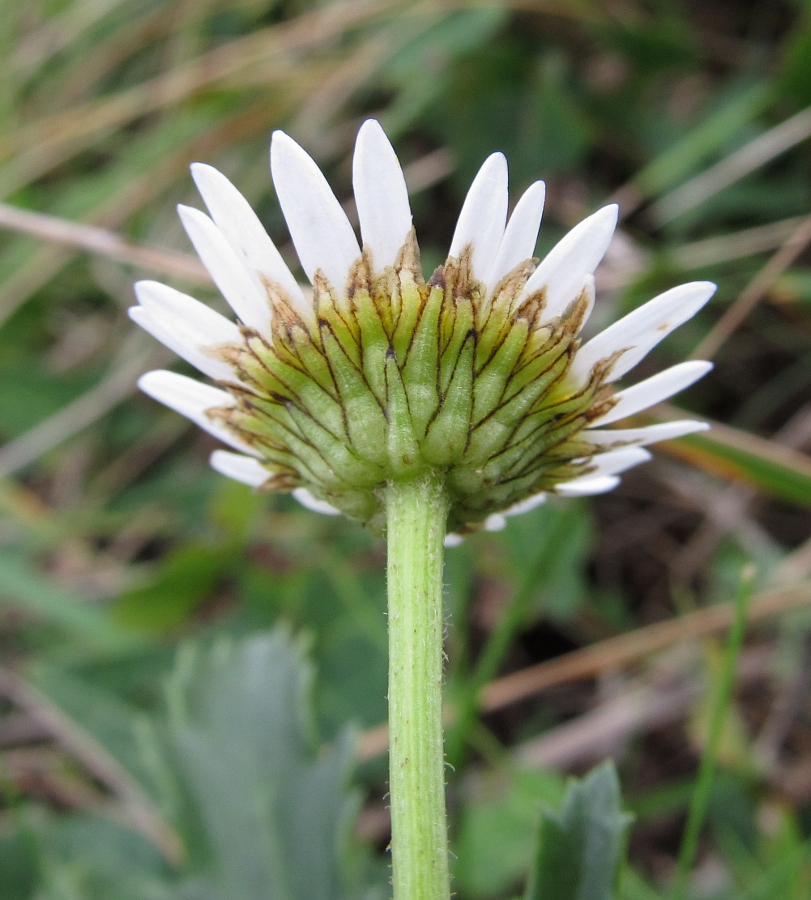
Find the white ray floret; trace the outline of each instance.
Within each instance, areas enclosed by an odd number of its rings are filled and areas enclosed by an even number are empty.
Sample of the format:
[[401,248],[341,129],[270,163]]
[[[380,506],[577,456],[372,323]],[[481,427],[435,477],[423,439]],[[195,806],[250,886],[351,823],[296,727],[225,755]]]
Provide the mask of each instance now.
[[467,246],[472,248],[471,262],[474,276],[481,281],[488,283],[491,270],[501,245],[504,234],[508,207],[508,175],[506,158],[500,153],[494,153],[485,161],[471,185],[460,213],[449,251],[449,256],[458,258]]
[[189,296],[157,282],[143,281],[135,284],[135,291],[141,305],[128,309],[130,318],[183,359],[214,380],[235,380],[233,369],[228,364],[214,356],[210,351],[221,346],[242,341],[241,333],[235,324]]
[[307,314],[312,310],[299,285],[249,203],[236,187],[218,170],[206,164],[194,163],[191,167],[192,176],[215,224],[234,252],[242,261],[261,293],[265,293],[265,283],[270,282],[279,287],[299,313]]
[[578,350],[570,374],[581,383],[587,380],[595,364],[617,353],[622,353],[606,380],[612,382],[620,378],[634,367],[647,353],[676,328],[694,316],[708,301],[717,288],[711,282],[693,282],[672,289],[658,296],[607,328]]
[[292,495],[301,505],[310,510],[324,515],[333,516],[338,516],[342,513],[330,504],[315,497],[310,491],[305,488],[297,488],[292,491]]
[[176,373],[162,370],[157,370],[145,374],[138,381],[139,388],[153,398],[189,419],[201,428],[236,449],[254,456],[259,455],[255,450],[238,440],[223,426],[209,417],[207,413],[211,409],[232,407],[236,404],[233,396],[227,392],[199,382]]
[[688,420],[680,420],[630,429],[587,430],[583,432],[583,438],[591,443],[602,445],[618,444],[644,446],[659,442],[671,440],[707,430],[711,427],[707,422]]
[[241,321],[269,338],[271,312],[266,293],[260,289],[226,239],[211,219],[199,210],[179,204],[177,208],[184,227],[194,247],[218,288]]
[[592,457],[588,462],[592,470],[585,475],[557,485],[555,491],[564,496],[585,496],[603,493],[611,490],[619,484],[618,475],[651,459],[651,453],[640,447],[624,447],[617,450],[609,451]]
[[488,292],[492,292],[501,280],[521,263],[533,257],[542,218],[545,198],[545,183],[539,180],[529,187],[521,197],[509,219],[494,262],[486,283]]
[[209,357],[200,349],[200,345],[188,334],[178,328],[176,322],[168,316],[159,316],[142,306],[135,306],[128,310],[129,317],[142,328],[184,360],[188,362],[204,374],[215,380],[234,380],[233,368],[214,358]]
[[620,478],[616,476],[608,476],[594,477],[588,476],[557,485],[555,491],[561,496],[569,498],[599,495],[611,491],[620,484]]
[[586,477],[610,476],[619,474],[631,468],[648,461],[652,458],[651,453],[642,447],[624,447],[619,449],[605,452],[590,458],[589,465],[594,469]]
[[615,395],[616,403],[608,413],[593,422],[594,426],[610,424],[648,408],[687,388],[709,372],[713,367],[712,363],[704,361],[688,361],[672,367],[620,392]]
[[358,213],[362,241],[371,251],[376,272],[394,263],[412,228],[412,217],[405,180],[394,149],[377,120],[368,120],[359,128],[353,160],[353,187]]
[[547,495],[544,491],[530,496],[506,509],[502,512],[504,516],[509,516],[520,515],[532,511],[546,502]]
[[257,488],[264,484],[272,474],[253,457],[221,450],[213,451],[210,460],[210,465],[221,474],[252,487]]
[[273,181],[282,210],[301,265],[310,281],[314,282],[316,271],[320,270],[339,295],[343,294],[350,269],[360,255],[360,249],[353,229],[341,206],[315,162],[292,138],[280,131],[274,131],[272,138],[270,159]]
[[545,321],[562,314],[579,293],[585,276],[593,273],[609,246],[617,224],[618,207],[613,204],[603,208],[580,223],[561,239],[542,261],[525,286],[523,294],[524,300],[544,287],[546,291]]
[[497,532],[502,530],[506,527],[507,521],[503,513],[495,513],[488,516],[487,517],[482,524],[483,530],[489,532]]

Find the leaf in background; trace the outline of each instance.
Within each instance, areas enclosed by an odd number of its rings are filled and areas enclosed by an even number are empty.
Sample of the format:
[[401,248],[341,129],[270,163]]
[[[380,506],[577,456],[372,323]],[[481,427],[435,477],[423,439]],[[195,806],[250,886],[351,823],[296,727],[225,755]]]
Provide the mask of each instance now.
[[[35,853],[33,848],[21,832],[13,832],[0,836],[0,896],[5,900],[28,900],[35,887],[37,872]],[[3,784],[2,793],[7,793]],[[4,797],[4,802],[9,798]]]
[[92,646],[108,649],[119,649],[131,642],[97,609],[92,607],[39,573],[18,554],[6,551],[0,554],[0,608],[11,606],[25,612],[46,620]]
[[715,107],[699,125],[690,130],[672,146],[667,148],[636,174],[632,183],[645,197],[655,196],[673,187],[683,180],[695,174],[707,158],[734,140],[740,140],[740,136],[767,104],[770,95],[768,89],[761,83],[753,85],[735,85],[726,96],[715,99]]
[[709,432],[684,438],[676,442],[669,442],[661,447],[667,452],[686,460],[699,468],[732,480],[744,481],[776,497],[798,505],[811,506],[811,458],[804,454],[774,442],[731,427],[715,423]]
[[[486,779],[482,790],[473,791],[463,807],[459,835],[455,843],[454,886],[469,900],[501,896],[524,877],[532,861],[541,806],[559,806],[564,796],[564,779],[553,772],[542,770],[517,769],[507,773],[508,783],[503,785],[504,773]],[[495,781],[496,791],[492,790]]]
[[[85,743],[85,736],[89,736],[144,789],[149,786],[150,772],[144,764],[143,751],[134,740],[135,717],[146,712],[143,708],[138,709],[125,697],[111,689],[110,681],[69,666],[39,662],[28,671],[31,682],[65,719],[64,727],[77,737],[78,742]],[[124,667],[129,660],[115,658],[112,664]],[[154,667],[159,669],[153,656],[148,656]]]
[[221,530],[223,539],[242,545],[247,539],[255,519],[267,508],[267,496],[251,490],[244,485],[229,479],[222,479],[215,482],[216,486],[209,506],[208,517],[212,523]]
[[396,134],[404,130],[428,108],[434,103],[443,104],[442,96],[453,76],[453,63],[460,57],[480,53],[482,48],[494,35],[504,20],[504,11],[494,6],[457,10],[448,15],[440,15],[425,28],[426,16],[413,19],[396,19],[389,26],[401,31],[406,28],[412,30],[414,36],[405,42],[392,56],[382,76],[397,92],[385,114],[385,122],[389,134]]
[[271,897],[292,900],[345,900],[343,839],[354,804],[346,789],[351,746],[347,733],[329,753],[315,754],[308,705],[312,674],[304,658],[301,641],[294,641],[284,629],[238,642],[221,642],[209,649],[180,654],[176,672],[169,688],[170,718],[169,732],[180,777],[196,811],[205,847],[199,859],[213,896],[230,900],[260,900]]
[[551,501],[532,514],[511,518],[504,534],[510,550],[511,570],[516,583],[529,592],[524,619],[541,615],[566,618],[574,614],[588,593],[583,578],[587,558],[591,549],[593,528],[587,504],[567,502],[559,504]]
[[39,840],[41,855],[42,883],[35,900],[209,900],[204,895],[178,891],[170,870],[154,846],[127,828],[109,820],[88,814],[67,818],[50,817],[42,830]]
[[[0,883],[11,888],[40,870],[42,900],[282,900],[381,900],[386,877],[375,871],[364,854],[347,854],[347,826],[356,804],[346,785],[351,758],[351,738],[346,731],[332,750],[317,750],[310,718],[311,669],[305,660],[301,641],[294,641],[285,629],[240,640],[224,640],[206,648],[188,647],[181,652],[168,691],[168,723],[152,711],[136,720],[136,712],[89,683],[54,669],[40,674],[50,696],[110,753],[126,779],[131,775],[162,797],[164,808],[182,833],[187,859],[177,867],[169,866],[157,847],[166,848],[126,825],[90,815],[46,816],[36,822],[36,861],[21,860],[20,871],[3,872]],[[0,840],[0,861],[12,847]]]
[[612,763],[604,763],[582,780],[573,782],[567,791],[562,810],[558,815],[544,811],[539,832],[539,845],[525,900],[612,900],[620,864],[624,837],[631,818],[621,810],[620,786]]
[[798,107],[804,107],[811,103],[811,16],[809,16],[808,5],[805,4],[806,12],[787,40],[783,56],[779,82],[786,95]]
[[189,543],[168,554],[161,560],[151,582],[127,592],[117,599],[114,610],[115,620],[123,626],[153,633],[162,633],[187,621],[209,597],[233,559],[233,550],[227,546],[212,546],[196,543]]

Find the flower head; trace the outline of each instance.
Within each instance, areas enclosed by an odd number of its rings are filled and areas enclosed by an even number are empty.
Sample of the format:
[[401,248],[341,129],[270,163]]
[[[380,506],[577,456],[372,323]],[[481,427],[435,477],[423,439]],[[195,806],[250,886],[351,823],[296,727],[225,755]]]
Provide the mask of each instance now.
[[445,263],[424,280],[405,182],[393,148],[377,122],[367,120],[358,134],[352,173],[362,242],[316,164],[289,136],[277,131],[271,145],[271,168],[276,191],[302,267],[312,285],[312,298],[300,287],[248,203],[224,176],[208,165],[194,164],[191,171],[211,216],[181,205],[179,213],[192,243],[239,321],[235,324],[189,296],[150,280],[135,285],[140,304],[129,311],[137,323],[218,384],[217,388],[171,372],[149,372],[139,381],[143,391],[184,415],[239,452],[215,451],[210,462],[219,472],[263,490],[292,492],[304,505],[321,512],[344,514],[382,529],[381,487],[431,471],[442,474],[451,503],[449,531],[503,528],[504,516],[535,508],[551,492],[574,497],[613,489],[622,472],[650,458],[643,446],[703,429],[703,422],[684,421],[620,430],[606,427],[686,388],[709,370],[709,362],[684,362],[622,391],[613,388],[655,345],[704,306],[716,288],[709,282],[690,283],[665,292],[583,344],[579,336],[594,303],[594,271],[609,245],[617,220],[617,206],[604,207],[571,230],[540,263],[533,258],[544,202],[544,184],[538,181],[524,193],[508,220],[507,163],[499,152],[486,159],[465,200]]

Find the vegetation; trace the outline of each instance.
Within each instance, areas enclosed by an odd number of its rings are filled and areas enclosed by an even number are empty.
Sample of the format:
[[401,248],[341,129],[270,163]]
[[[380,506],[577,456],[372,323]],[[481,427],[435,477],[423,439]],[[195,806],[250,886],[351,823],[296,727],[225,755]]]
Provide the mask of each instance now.
[[[811,179],[811,6],[806,2],[688,4],[649,0],[547,0],[497,3],[442,0],[9,0],[0,27],[0,531],[0,894],[3,900],[219,900],[381,898],[388,896],[386,780],[386,636],[383,544],[347,521],[315,515],[286,497],[259,496],[209,470],[213,440],[135,390],[137,375],[174,360],[127,319],[134,279],[153,276],[223,307],[176,220],[175,203],[200,205],[186,167],[197,159],[221,168],[251,200],[291,264],[295,263],[268,174],[267,153],[271,129],[284,127],[318,160],[343,199],[349,198],[351,144],[364,117],[379,117],[405,166],[426,271],[443,260],[467,186],[487,153],[502,149],[509,158],[513,196],[538,176],[548,180],[548,201],[538,254],[607,199],[620,202],[623,222],[598,276],[597,326],[677,283],[708,278],[720,286],[715,300],[640,365],[640,378],[691,355],[715,360],[717,370],[678,400],[680,407],[719,423],[709,432],[656,447],[654,461],[626,476],[618,491],[592,500],[553,502],[447,553],[448,788],[456,895],[462,900],[578,898],[619,900],[805,898],[811,891],[811,637]],[[581,873],[578,884],[554,881],[559,872]]]

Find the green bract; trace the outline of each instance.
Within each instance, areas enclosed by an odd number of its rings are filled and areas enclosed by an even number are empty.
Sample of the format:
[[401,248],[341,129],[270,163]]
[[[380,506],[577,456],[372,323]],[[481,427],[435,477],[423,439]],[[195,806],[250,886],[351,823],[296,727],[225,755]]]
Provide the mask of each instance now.
[[607,365],[597,366],[585,386],[576,388],[566,376],[579,342],[576,335],[592,301],[586,288],[562,315],[542,325],[543,289],[515,308],[533,267],[528,260],[506,276],[489,299],[483,285],[472,277],[468,253],[446,262],[426,283],[420,270],[417,243],[412,233],[394,265],[375,275],[368,254],[359,260],[345,289],[336,290],[323,278],[315,279],[312,320],[298,315],[278,288],[268,287],[274,310],[272,340],[243,327],[244,342],[220,349],[221,358],[232,365],[240,383],[228,385],[237,406],[208,412],[254,450],[269,467],[266,489],[286,491],[302,486],[347,515],[379,527],[383,521],[380,491],[390,480],[406,480],[429,470],[441,473],[451,498],[450,529],[477,524],[491,514],[589,471],[584,458],[596,452],[582,432],[587,423],[613,406],[612,390],[601,386]]

